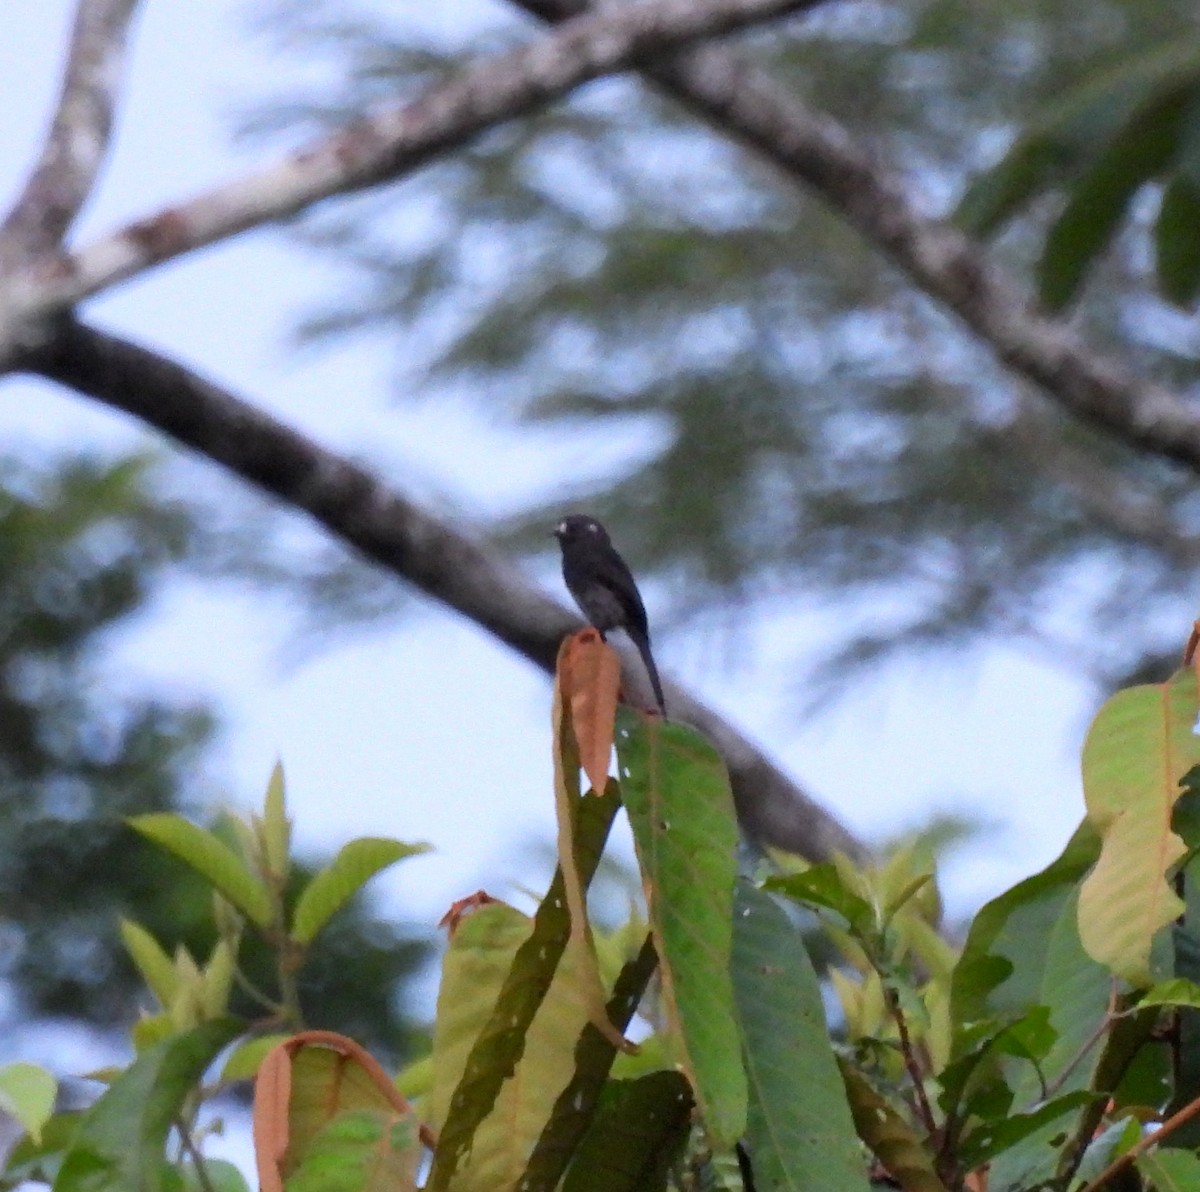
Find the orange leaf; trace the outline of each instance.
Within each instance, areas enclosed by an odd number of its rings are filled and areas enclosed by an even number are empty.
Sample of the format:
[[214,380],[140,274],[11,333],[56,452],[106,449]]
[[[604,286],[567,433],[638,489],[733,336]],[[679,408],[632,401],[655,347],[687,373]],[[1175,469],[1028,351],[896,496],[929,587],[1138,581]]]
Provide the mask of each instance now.
[[[574,719],[580,675],[594,689],[604,680],[597,675],[605,663],[597,660],[597,647],[612,654],[595,629],[586,629],[564,640],[558,652],[553,709],[554,743],[554,776],[559,860],[570,921],[568,948],[579,964],[590,1022],[615,1046],[630,1053],[638,1050],[611,1023],[606,1010],[607,996],[603,987],[586,910],[586,893],[576,861],[574,843],[575,807],[579,799],[580,744]],[[592,789],[603,793],[607,785],[607,771],[615,720],[615,695],[601,769],[601,785]],[[614,657],[619,683],[619,661]],[[584,663],[576,665],[582,655]]]
[[619,657],[594,628],[586,628],[568,638],[565,652],[560,656],[566,675],[564,698],[570,709],[572,729],[579,751],[581,765],[594,792],[603,792],[606,785],[613,743],[616,710],[620,688],[621,666]]
[[282,1043],[272,1049],[262,1061],[256,1077],[253,1116],[253,1137],[261,1192],[284,1192],[281,1168],[286,1155],[288,1140],[288,1103],[290,1099],[290,1057]]
[[[261,1192],[284,1192],[284,1182],[304,1158],[304,1153],[322,1127],[341,1112],[365,1108],[388,1111],[395,1119],[413,1118],[414,1111],[375,1059],[353,1040],[334,1032],[312,1030],[297,1034],[272,1049],[261,1063],[254,1090],[253,1133]],[[422,1142],[432,1148],[435,1140],[426,1126],[417,1128]]]

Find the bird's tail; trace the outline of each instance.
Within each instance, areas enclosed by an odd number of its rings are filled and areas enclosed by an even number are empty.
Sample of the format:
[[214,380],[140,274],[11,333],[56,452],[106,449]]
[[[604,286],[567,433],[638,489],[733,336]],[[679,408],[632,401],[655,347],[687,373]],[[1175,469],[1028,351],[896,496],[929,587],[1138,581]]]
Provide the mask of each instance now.
[[661,682],[651,650],[648,638],[642,634],[630,633],[630,637],[636,646],[643,661],[646,670],[660,711],[665,719],[666,715],[665,699]]

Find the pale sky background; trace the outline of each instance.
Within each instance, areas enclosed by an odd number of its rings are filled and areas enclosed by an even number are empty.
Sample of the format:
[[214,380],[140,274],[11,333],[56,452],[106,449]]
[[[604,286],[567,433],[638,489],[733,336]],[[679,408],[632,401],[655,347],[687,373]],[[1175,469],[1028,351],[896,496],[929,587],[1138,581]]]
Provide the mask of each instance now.
[[[434,608],[288,667],[280,663],[287,622],[280,605],[230,589],[179,584],[121,643],[109,669],[115,686],[153,680],[217,698],[231,726],[211,764],[236,805],[257,804],[275,757],[284,759],[299,844],[326,853],[359,834],[381,834],[431,842],[436,855],[407,862],[375,887],[389,913],[431,927],[452,900],[481,885],[507,898],[548,876],[516,870],[522,844],[553,838],[548,681],[472,625]],[[782,663],[815,649],[832,618],[782,613],[731,643],[697,635],[658,636],[659,664],[759,740],[824,803],[868,839],[892,834],[944,808],[995,820],[1002,827],[949,864],[943,879],[952,909],[960,914],[1050,860],[1082,814],[1077,754],[1091,709],[1091,692],[1069,674],[1010,649],[1003,641],[957,660],[891,666],[825,713],[800,724],[790,692],[795,672]],[[416,410],[387,401],[388,348],[370,340],[333,353],[294,355],[285,338],[296,317],[329,293],[335,276],[273,230],[247,235],[158,270],[88,305],[90,317],[183,360],[334,448],[376,460],[403,491],[414,476],[435,484],[469,510],[498,511],[586,466],[587,444],[488,425],[484,412],[434,402]],[[113,160],[76,236],[82,240],[240,172],[259,154],[230,146],[233,114],[257,96],[280,94],[301,68],[250,36],[242,0],[144,0]],[[70,16],[67,0],[5,0],[0,75],[9,83],[0,110],[0,201],[7,204],[42,136],[54,94]],[[0,388],[0,433],[7,448],[20,444],[132,445],[146,440],[130,422],[41,383],[8,380]],[[555,571],[544,577],[565,598]]]

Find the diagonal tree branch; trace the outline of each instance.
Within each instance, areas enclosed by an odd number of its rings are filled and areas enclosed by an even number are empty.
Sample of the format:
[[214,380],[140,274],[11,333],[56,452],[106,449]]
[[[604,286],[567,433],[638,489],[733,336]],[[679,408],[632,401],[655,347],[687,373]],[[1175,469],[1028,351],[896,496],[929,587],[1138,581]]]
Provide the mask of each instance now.
[[[706,46],[688,52],[655,58],[641,68],[645,76],[709,124],[755,152],[792,179],[810,186],[921,288],[964,321],[1001,361],[1030,380],[1062,408],[1120,441],[1200,471],[1200,408],[1161,386],[1146,381],[1116,359],[1092,348],[1063,322],[1040,314],[1030,305],[1013,275],[989,258],[981,245],[947,222],[923,217],[901,179],[866,150],[834,119],[813,110],[770,76],[728,49]],[[526,10],[551,23],[577,19],[589,6],[588,0],[513,0]]]
[[[644,61],[654,52],[815,4],[816,0],[663,0],[579,16],[532,46],[469,67],[460,77],[430,89],[411,103],[390,107],[263,170],[119,231],[73,256],[44,254],[0,289],[0,355],[133,415],[308,513],[349,544],[476,622],[547,670],[558,641],[574,620],[500,560],[384,487],[377,479],[168,359],[65,318],[47,320],[40,346],[15,355],[29,325],[151,265],[288,214],[330,195],[395,178],[495,123],[524,113],[588,79]],[[1030,309],[1014,280],[956,228],[921,215],[901,184],[830,119],[812,112],[765,75],[719,49],[707,48],[655,62],[649,76],[714,124],[826,198],[923,288],[959,315],[1008,364],[1045,388],[1060,404],[1125,441],[1200,469],[1200,418],[1179,398],[1092,351],[1064,325]],[[805,797],[754,748],[714,714],[675,689],[672,703],[719,742],[729,763],[743,825],[754,837],[815,857],[862,848],[845,829]],[[541,15],[578,6],[570,0],[520,0]]]
[[78,251],[46,260],[11,279],[0,293],[0,357],[17,350],[30,333],[23,325],[68,309],[86,297],[159,263],[262,224],[284,218],[322,199],[396,178],[490,127],[530,111],[592,79],[627,68],[651,52],[670,49],[814,6],[819,0],[658,0],[613,6],[564,22],[562,27],[515,51],[474,61],[453,79],[431,86],[413,100],[386,107],[255,172],[126,227]]
[[[326,196],[398,177],[484,128],[529,109],[586,79],[630,64],[658,49],[717,31],[711,9],[673,0],[587,16],[583,0],[518,0],[524,7],[547,20],[567,22],[556,38],[471,66],[463,75],[300,150],[275,165],[128,226],[69,257],[44,258],[0,288],[0,363],[29,338],[28,324],[157,263],[294,212]],[[924,289],[961,317],[1001,360],[1032,380],[1062,407],[1126,443],[1200,470],[1200,412],[1168,390],[1138,377],[1119,362],[1091,349],[1062,322],[1041,316],[1028,305],[1013,277],[988,259],[981,246],[947,223],[923,217],[901,183],[830,118],[815,112],[770,78],[725,49],[708,47],[670,58],[655,58],[646,75],[706,120],[818,192]],[[818,0],[715,0],[723,28],[783,11],[813,6]],[[611,26],[635,9],[639,24]]]
[[[73,321],[62,320],[51,340],[24,355],[21,367],[130,414],[310,516],[345,543],[485,629],[547,672],[552,671],[559,643],[580,622],[496,554],[410,502],[366,470],[325,449],[284,424],[172,360],[127,341]],[[819,860],[838,850],[862,857],[867,850],[838,821],[812,801],[737,730],[677,686],[668,684],[673,714],[703,730],[720,748],[730,770],[740,821],[750,837]]]
[[59,100],[42,151],[21,193],[0,226],[0,266],[11,266],[21,259],[55,251],[90,194],[107,151],[122,77],[131,21],[138,0],[79,0]]

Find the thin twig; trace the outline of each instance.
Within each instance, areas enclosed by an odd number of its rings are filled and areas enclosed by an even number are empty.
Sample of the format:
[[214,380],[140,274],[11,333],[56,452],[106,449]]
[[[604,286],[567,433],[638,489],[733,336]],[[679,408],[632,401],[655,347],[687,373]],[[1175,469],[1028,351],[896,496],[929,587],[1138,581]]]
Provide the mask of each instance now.
[[1116,1011],[1116,1006],[1118,997],[1117,982],[1113,979],[1110,986],[1110,994],[1108,1006],[1103,1017],[1075,1054],[1055,1079],[1045,1088],[1042,1099],[1047,1100],[1061,1089],[1074,1071],[1111,1027],[1113,1023],[1119,1016]]
[[292,214],[320,200],[397,178],[499,123],[524,115],[597,77],[629,68],[643,57],[814,7],[823,0],[656,0],[652,3],[609,6],[583,15],[511,52],[477,58],[451,79],[432,85],[408,102],[389,105],[244,177],[133,223],[72,254],[43,262],[10,280],[0,310],[0,358],[20,345],[28,324],[75,306],[80,300],[163,261]]
[[935,1139],[938,1131],[936,1122],[928,1096],[924,1087],[924,1080],[915,1054],[904,1013],[900,1005],[898,991],[890,985],[884,985],[885,1001],[896,1025],[899,1037],[900,1049],[909,1078],[914,1087],[919,1115],[930,1139]]
[[1111,1163],[1090,1183],[1079,1192],[1097,1192],[1114,1177],[1132,1165],[1138,1157],[1200,1113],[1200,1095],[1173,1115],[1156,1132],[1144,1136],[1131,1148]]
[[198,1182],[202,1192],[216,1192],[215,1186],[212,1182],[203,1156],[192,1137],[189,1127],[182,1117],[177,1117],[174,1122],[180,1137],[182,1148],[192,1160]]
[[234,982],[254,1001],[276,1018],[283,1019],[283,1008],[280,1003],[271,998],[246,976],[239,966],[235,965],[233,971]]

